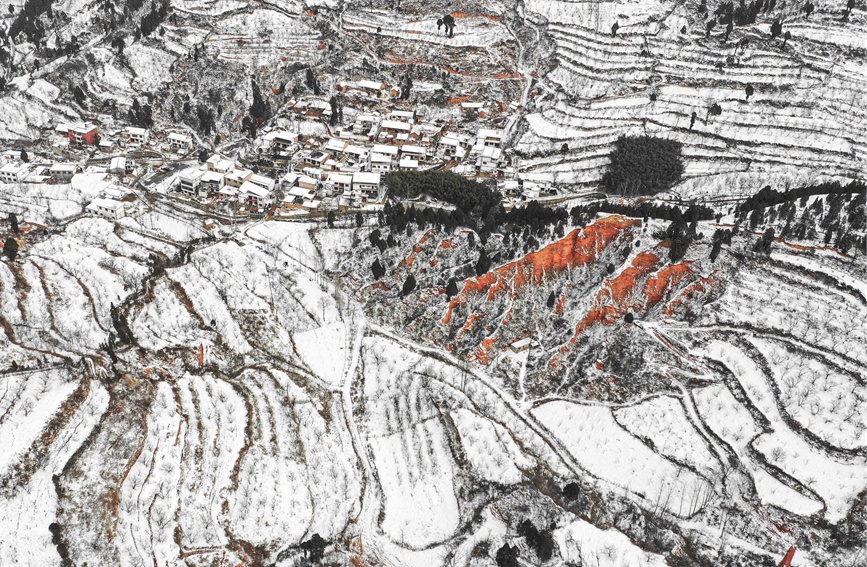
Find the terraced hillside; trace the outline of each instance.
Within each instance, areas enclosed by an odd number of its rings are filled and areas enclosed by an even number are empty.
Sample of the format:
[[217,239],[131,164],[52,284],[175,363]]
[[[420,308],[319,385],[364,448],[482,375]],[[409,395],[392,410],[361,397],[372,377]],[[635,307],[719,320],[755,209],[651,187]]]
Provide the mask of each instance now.
[[[223,140],[239,138],[240,117],[252,101],[251,74],[273,111],[287,102],[294,91],[305,92],[303,69],[312,67],[326,93],[341,79],[366,76],[401,85],[406,75],[443,89],[443,100],[463,96],[524,105],[506,132],[524,179],[594,188],[603,174],[613,142],[623,134],[649,134],[678,140],[684,144],[685,181],[673,190],[678,197],[718,197],[720,192],[746,196],[774,179],[802,183],[831,178],[859,178],[865,162],[865,113],[859,99],[867,80],[861,60],[865,46],[864,11],[857,3],[843,22],[840,4],[820,2],[809,16],[799,6],[762,4],[752,23],[725,26],[723,3],[631,2],[578,2],[559,0],[448,3],[408,0],[403,2],[251,4],[225,1],[169,3],[156,31],[144,37],[135,34],[153,10],[145,5],[128,15],[70,1],[54,3],[53,30],[39,47],[21,38],[9,48],[16,69],[8,78],[10,86],[0,99],[0,137],[18,139],[36,138],[56,121],[98,115],[103,120],[123,118],[134,97],[149,100],[157,123],[185,123],[208,143],[212,137],[201,117],[209,111]],[[451,36],[435,23],[449,12],[457,23]],[[770,29],[777,19],[785,22],[775,36]],[[425,113],[436,117],[442,109],[430,108]]]
[[[696,179],[680,192],[683,196],[709,191],[708,178],[725,173],[746,185],[745,194],[781,174],[789,176],[858,177],[865,161],[864,114],[857,101],[866,79],[858,60],[864,36],[862,16],[840,23],[835,9],[822,5],[809,21],[802,14],[786,12],[762,14],[754,25],[738,26],[726,37],[722,24],[706,35],[704,21],[693,3],[678,5],[643,3],[578,3],[552,0],[526,2],[527,19],[539,22],[556,44],[557,69],[548,74],[540,92],[545,97],[527,117],[526,129],[517,141],[517,148],[526,155],[521,168],[532,178],[591,185],[598,181],[612,143],[620,134],[653,134],[683,142],[687,179]],[[784,30],[791,32],[791,40],[771,39],[769,25],[776,17],[785,17]],[[564,143],[570,148],[564,157],[558,152]],[[616,21],[620,25],[615,36],[609,31]]]
[[[312,557],[340,565],[492,565],[503,552],[540,562],[627,557],[638,565],[699,564],[712,558],[767,564],[798,543],[800,565],[830,565],[864,552],[859,530],[867,477],[863,414],[867,294],[863,254],[809,246],[809,238],[754,251],[757,235],[744,228],[710,261],[711,242],[733,217],[697,222],[686,257],[671,261],[664,221],[606,214],[546,232],[496,234],[483,243],[474,231],[411,226],[388,237],[388,227],[323,226],[273,221],[247,223],[207,236],[197,215],[156,199],[150,212],[116,222],[76,216],[51,229],[23,222],[20,257],[1,264],[3,340],[0,430],[8,443],[0,467],[0,549],[11,564],[299,564]],[[801,218],[823,219],[842,201],[857,219],[861,195],[798,203]],[[23,216],[45,214],[39,202],[9,191]],[[482,246],[493,262],[487,272],[475,275]],[[369,266],[377,256],[387,272],[374,282]],[[514,352],[513,341],[531,338],[530,349]],[[374,248],[373,230],[393,245]],[[444,289],[451,277],[460,285],[451,298]],[[410,273],[418,285],[401,292]],[[528,539],[528,520],[541,535]]]

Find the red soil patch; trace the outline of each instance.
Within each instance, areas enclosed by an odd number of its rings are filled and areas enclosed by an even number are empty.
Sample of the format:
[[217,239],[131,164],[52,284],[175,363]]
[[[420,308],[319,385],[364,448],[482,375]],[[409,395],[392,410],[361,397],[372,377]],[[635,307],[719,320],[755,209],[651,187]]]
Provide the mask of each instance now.
[[399,265],[404,266],[412,266],[415,260],[416,255],[421,254],[424,250],[422,245],[426,243],[432,231],[429,230],[424,233],[413,247],[413,248],[409,255],[401,261]]
[[607,246],[626,229],[640,224],[639,220],[616,215],[600,219],[581,230],[574,230],[562,239],[551,244],[518,260],[502,266],[479,277],[466,280],[462,291],[449,302],[448,310],[442,321],[446,325],[451,319],[451,314],[455,308],[466,303],[470,296],[484,294],[488,302],[502,293],[510,291],[513,298],[519,290],[527,285],[539,285],[547,274],[561,272],[567,269],[585,265],[597,259],[600,251]]
[[377,289],[385,291],[390,291],[391,289],[389,286],[382,282],[378,281],[371,285],[372,289]]
[[670,301],[663,307],[663,313],[668,316],[676,314],[685,303],[707,294],[720,283],[717,271],[713,271],[707,278],[700,278],[684,288]]
[[695,275],[695,272],[691,266],[694,262],[688,261],[683,263],[667,265],[656,273],[655,277],[650,278],[645,284],[644,289],[644,295],[649,306],[660,302],[668,290],[678,285],[686,279]]
[[560,297],[555,306],[554,311],[555,314],[563,314],[565,307],[566,296],[564,292]]
[[478,320],[484,316],[480,313],[475,313],[470,315],[464,325],[458,333],[457,332],[456,338],[458,338],[470,330],[474,324]]
[[490,338],[483,340],[480,346],[476,351],[476,357],[479,362],[487,366],[490,362],[491,355],[490,354],[494,344],[500,340],[496,337],[490,337]]
[[439,247],[445,249],[449,249],[454,248],[454,244],[452,240],[450,239],[445,239],[440,242]]

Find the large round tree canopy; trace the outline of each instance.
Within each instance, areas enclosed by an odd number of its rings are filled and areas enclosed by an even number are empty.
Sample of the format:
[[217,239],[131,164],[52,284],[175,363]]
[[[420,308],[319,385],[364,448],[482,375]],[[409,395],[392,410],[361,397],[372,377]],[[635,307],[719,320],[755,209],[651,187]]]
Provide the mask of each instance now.
[[626,196],[651,195],[669,189],[680,180],[684,170],[681,155],[682,144],[676,141],[646,136],[621,136],[615,143],[614,149],[610,156],[610,164],[602,180],[602,186],[607,192]]

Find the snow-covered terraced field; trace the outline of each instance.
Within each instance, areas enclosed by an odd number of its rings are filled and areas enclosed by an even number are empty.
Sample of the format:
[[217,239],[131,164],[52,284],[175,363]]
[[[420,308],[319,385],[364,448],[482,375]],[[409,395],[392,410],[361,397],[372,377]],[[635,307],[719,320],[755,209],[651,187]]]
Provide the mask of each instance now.
[[[753,554],[775,556],[788,537],[764,534],[770,521],[801,534],[813,519],[841,522],[867,483],[862,400],[864,356],[860,343],[865,306],[857,270],[841,260],[793,251],[783,260],[703,266],[706,244],[694,243],[695,257],[674,265],[659,259],[665,250],[637,218],[604,217],[529,255],[513,267],[495,268],[511,292],[460,296],[466,308],[482,314],[502,300],[502,329],[528,319],[528,296],[569,276],[588,290],[543,315],[573,317],[565,337],[604,337],[622,327],[620,308],[636,312],[634,347],[648,350],[642,355],[655,385],[606,398],[577,378],[551,395],[538,371],[525,368],[555,359],[584,377],[583,344],[552,337],[548,353],[503,355],[490,346],[489,360],[444,347],[406,327],[396,332],[379,309],[364,306],[368,247],[367,228],[328,229],[299,222],[255,221],[224,238],[202,238],[201,220],[162,211],[113,223],[84,216],[53,232],[29,227],[18,261],[0,265],[5,364],[0,380],[0,434],[9,441],[0,461],[0,549],[21,560],[58,564],[58,553],[105,564],[210,564],[214,562],[294,564],[317,536],[330,543],[326,552],[347,562],[434,566],[469,554],[477,542],[489,542],[488,558],[511,539],[504,525],[515,525],[514,508],[501,499],[532,489],[560,506],[551,538],[563,560],[631,561],[635,565],[659,565],[660,555],[632,545],[607,507],[639,507],[687,530],[716,525],[721,503],[731,503]],[[436,264],[467,263],[466,235],[442,234],[434,227],[407,237],[395,253],[403,269]],[[379,298],[395,314],[422,298],[442,328],[450,303],[432,283],[422,295]],[[576,481],[593,523],[575,517],[559,487]],[[706,305],[687,326],[678,306],[698,283]],[[618,382],[597,359],[590,382]],[[36,502],[24,527],[8,507]],[[454,331],[470,342],[475,316]]]
[[[851,63],[848,47],[863,44],[864,25],[858,21],[841,25],[827,20],[796,21],[789,24],[793,39],[782,49],[780,40],[770,41],[762,24],[738,29],[727,45],[720,46],[718,34],[706,40],[692,30],[680,34],[684,11],[650,3],[590,3],[542,0],[527,3],[527,12],[544,17],[544,32],[553,40],[558,67],[546,77],[554,90],[526,116],[526,127],[516,141],[516,147],[523,155],[520,168],[529,179],[591,185],[600,181],[612,143],[620,135],[649,133],[684,143],[685,179],[706,178],[737,171],[749,176],[754,190],[793,170],[809,170],[813,175],[858,177],[867,157],[864,108],[856,102],[867,84],[865,67]],[[614,37],[608,30],[616,20],[621,28]],[[712,116],[708,109],[717,103],[722,113]],[[565,142],[570,150],[563,156],[559,151]],[[684,186],[685,197],[691,196],[692,186]],[[748,84],[755,90],[751,97],[745,94]]]

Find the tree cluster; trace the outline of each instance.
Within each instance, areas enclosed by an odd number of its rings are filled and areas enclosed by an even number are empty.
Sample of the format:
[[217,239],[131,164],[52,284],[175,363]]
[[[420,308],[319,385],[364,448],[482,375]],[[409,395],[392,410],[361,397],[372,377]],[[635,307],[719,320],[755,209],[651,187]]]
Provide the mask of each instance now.
[[738,208],[739,211],[747,212],[761,208],[766,208],[816,195],[831,195],[853,193],[864,194],[867,190],[867,184],[860,181],[853,181],[845,185],[836,181],[789,189],[783,192],[772,189],[769,184],[755,194],[746,199]]
[[145,128],[150,128],[153,126],[152,107],[147,103],[141,105],[138,100],[134,98],[133,102],[128,114],[129,122],[135,126]]
[[610,157],[610,163],[602,179],[602,187],[609,193],[627,196],[652,195],[670,188],[681,179],[684,169],[681,154],[682,144],[676,141],[647,136],[621,136],[616,142]]
[[247,115],[242,120],[242,129],[249,133],[250,138],[255,138],[258,128],[270,115],[270,110],[267,104],[262,97],[260,89],[254,78],[251,78],[251,83],[252,101]]
[[720,3],[714,13],[720,23],[726,25],[733,24],[739,26],[743,26],[750,25],[755,23],[759,14],[763,11],[767,11],[770,4],[762,0],[754,0],[748,3],[741,0],[736,7],[732,1],[728,0]]
[[552,557],[555,544],[550,530],[538,530],[535,526],[529,519],[525,519],[518,527],[518,532],[526,541],[528,545],[542,562],[548,561]]
[[442,26],[445,26],[445,32],[449,37],[453,37],[454,28],[455,22],[454,18],[451,14],[447,14],[437,21],[438,29]]
[[140,32],[142,36],[146,37],[153,33],[165,19],[168,11],[168,2],[164,1],[157,5],[152,3],[150,11],[142,17],[140,24]]
[[40,20],[40,16],[51,11],[53,0],[27,0],[22,7],[10,25],[6,35],[10,38],[16,38],[22,31],[30,42],[36,43],[45,37],[45,30],[43,25]]
[[713,219],[715,215],[714,209],[704,206],[690,205],[684,213],[679,207],[662,204],[655,204],[644,201],[640,204],[624,204],[605,200],[573,207],[570,212],[575,225],[585,225],[598,213],[604,213],[619,214],[631,217],[642,218],[646,221],[650,218],[671,221],[678,219],[695,219],[699,221]]

